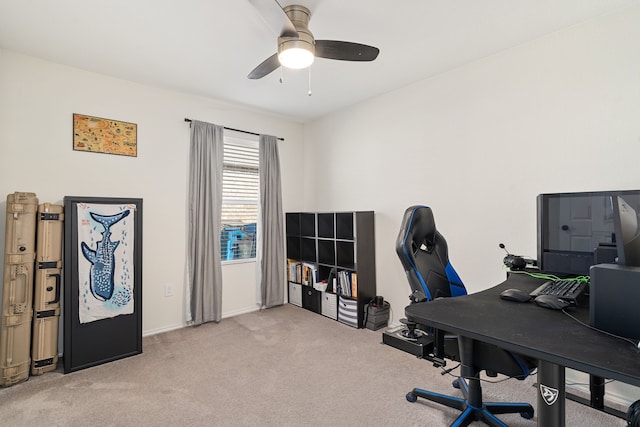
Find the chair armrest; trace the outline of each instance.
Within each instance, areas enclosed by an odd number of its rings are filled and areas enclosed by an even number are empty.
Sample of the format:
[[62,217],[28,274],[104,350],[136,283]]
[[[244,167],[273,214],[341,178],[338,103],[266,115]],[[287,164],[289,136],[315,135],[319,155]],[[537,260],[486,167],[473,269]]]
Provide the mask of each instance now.
[[412,293],[409,297],[410,300],[413,305],[413,303],[426,302],[427,298],[423,291],[416,290],[412,292]]

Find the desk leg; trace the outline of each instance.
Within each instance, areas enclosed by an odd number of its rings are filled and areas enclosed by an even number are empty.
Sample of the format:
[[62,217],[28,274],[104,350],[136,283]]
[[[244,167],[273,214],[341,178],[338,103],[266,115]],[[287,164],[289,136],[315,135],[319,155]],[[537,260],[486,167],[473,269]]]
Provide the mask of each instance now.
[[565,367],[544,361],[539,361],[538,366],[538,402],[537,406],[538,426],[543,427],[565,427]]
[[589,374],[590,382],[590,403],[593,408],[603,411],[604,407],[605,382],[604,378],[596,376],[597,375]]

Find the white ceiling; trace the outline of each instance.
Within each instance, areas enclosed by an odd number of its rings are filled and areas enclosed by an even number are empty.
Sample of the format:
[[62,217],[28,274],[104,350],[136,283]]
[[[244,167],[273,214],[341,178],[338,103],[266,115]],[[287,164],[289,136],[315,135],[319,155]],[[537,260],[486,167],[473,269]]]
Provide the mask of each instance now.
[[501,51],[577,23],[638,3],[634,0],[282,0],[280,5],[301,4],[311,9],[312,16],[309,27],[316,38],[350,41],[377,46],[381,52],[374,62],[362,63],[317,59],[311,68],[312,97],[307,95],[309,79],[307,70],[284,70],[284,83],[279,83],[280,72],[276,71],[261,80],[249,80],[246,76],[257,65],[276,51],[276,38],[255,8],[245,0],[0,0],[0,47],[83,69],[128,80],[242,104],[304,122],[336,110]]

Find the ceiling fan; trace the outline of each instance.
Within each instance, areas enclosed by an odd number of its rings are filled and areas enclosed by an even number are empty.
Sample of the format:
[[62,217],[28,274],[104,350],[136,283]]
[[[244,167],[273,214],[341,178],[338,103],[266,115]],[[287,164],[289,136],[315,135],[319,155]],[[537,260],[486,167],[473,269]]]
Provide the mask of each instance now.
[[290,5],[282,8],[276,0],[248,0],[259,11],[269,26],[279,35],[277,40],[278,52],[269,57],[248,74],[248,79],[259,79],[269,74],[281,66],[298,69],[305,68],[311,65],[315,57],[347,61],[374,61],[379,53],[379,49],[372,46],[351,42],[330,40],[315,40],[313,35],[308,28],[311,13],[308,8],[300,5]]

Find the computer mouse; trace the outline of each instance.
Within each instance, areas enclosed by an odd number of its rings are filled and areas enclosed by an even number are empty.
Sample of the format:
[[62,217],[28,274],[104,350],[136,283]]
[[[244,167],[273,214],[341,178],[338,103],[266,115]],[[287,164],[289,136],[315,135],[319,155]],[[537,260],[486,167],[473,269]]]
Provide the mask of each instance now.
[[500,293],[500,298],[510,301],[523,302],[527,302],[532,298],[529,294],[521,290],[517,289],[506,289]]
[[561,299],[556,296],[552,295],[538,295],[533,301],[539,306],[551,309],[560,310],[565,308],[570,305],[567,301]]

